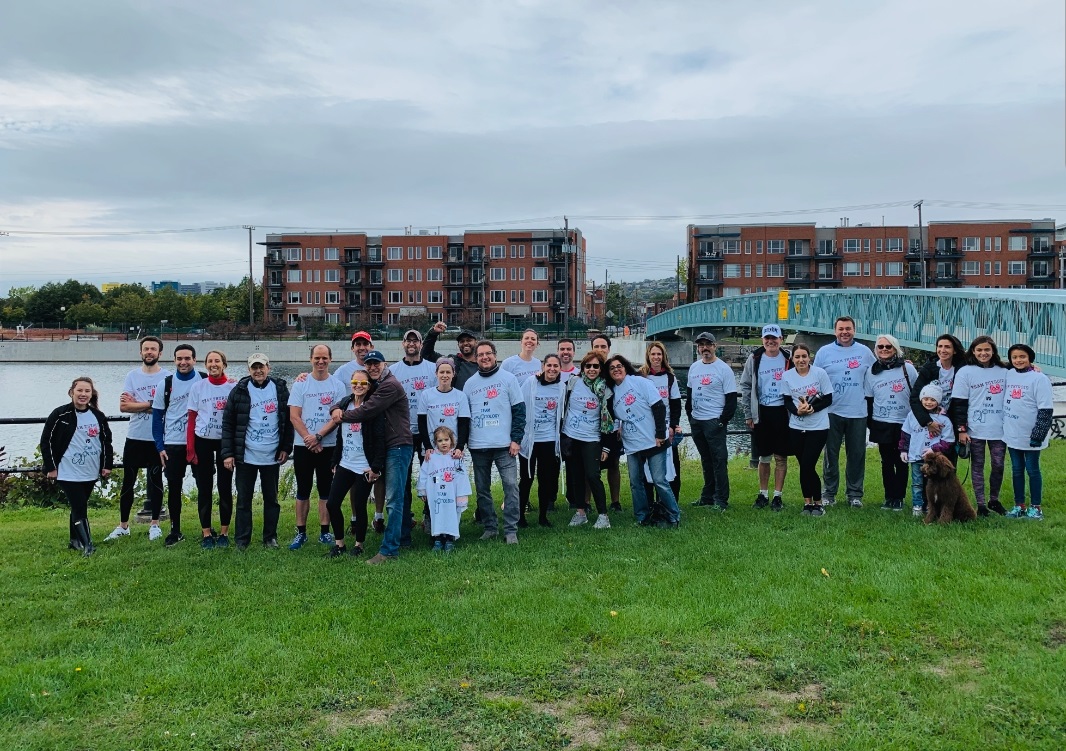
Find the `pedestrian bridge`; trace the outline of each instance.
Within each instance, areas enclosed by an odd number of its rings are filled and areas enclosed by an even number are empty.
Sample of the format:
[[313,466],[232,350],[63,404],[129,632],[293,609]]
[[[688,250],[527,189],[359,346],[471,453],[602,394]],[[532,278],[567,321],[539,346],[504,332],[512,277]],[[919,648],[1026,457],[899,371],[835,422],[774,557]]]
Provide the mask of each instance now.
[[937,336],[945,332],[956,335],[966,346],[979,334],[991,335],[1005,360],[1007,348],[1014,343],[1026,343],[1036,351],[1038,368],[1051,376],[1066,377],[1066,290],[966,289],[950,290],[820,290],[759,293],[690,303],[651,317],[646,321],[646,335],[649,339],[675,332],[682,336],[703,330],[737,326],[759,327],[775,321],[784,329],[811,334],[833,334],[835,319],[846,314],[856,321],[857,338],[873,342],[879,334],[893,333],[904,347],[933,351]]

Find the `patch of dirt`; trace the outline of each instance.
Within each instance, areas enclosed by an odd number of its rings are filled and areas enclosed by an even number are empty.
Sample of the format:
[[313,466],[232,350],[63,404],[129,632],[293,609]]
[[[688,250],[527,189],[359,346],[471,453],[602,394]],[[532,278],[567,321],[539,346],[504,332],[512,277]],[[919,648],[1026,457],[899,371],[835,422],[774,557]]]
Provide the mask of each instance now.
[[331,732],[335,733],[352,728],[386,724],[392,715],[400,709],[397,705],[384,708],[376,707],[370,707],[364,710],[350,710],[346,709],[328,713],[325,718],[326,725]]
[[1048,644],[1051,649],[1057,649],[1066,643],[1066,621],[1057,621],[1052,623],[1049,629],[1047,638]]
[[717,678],[711,674],[705,674],[701,679],[703,684],[715,689],[717,689],[719,686]]

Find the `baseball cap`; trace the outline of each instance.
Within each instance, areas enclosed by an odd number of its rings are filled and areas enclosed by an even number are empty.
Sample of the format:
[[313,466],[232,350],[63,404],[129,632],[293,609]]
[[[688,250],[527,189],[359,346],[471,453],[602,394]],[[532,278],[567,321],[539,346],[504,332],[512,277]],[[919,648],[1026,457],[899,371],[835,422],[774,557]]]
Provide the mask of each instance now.
[[255,353],[248,357],[247,364],[250,366],[257,363],[261,364],[268,365],[271,364],[267,355],[263,353]]
[[712,333],[708,331],[701,332],[696,338],[695,342],[705,341],[711,343],[716,343],[716,339]]
[[463,328],[457,336],[457,341],[458,339],[467,338],[478,339],[478,336],[473,331]]
[[422,340],[422,336],[418,330],[414,329],[410,329],[404,333],[403,338],[405,340],[412,338],[412,337],[420,341]]
[[763,327],[762,332],[762,337],[772,336],[778,338],[782,338],[782,332],[779,326],[775,324],[768,324]]
[[386,360],[384,356],[380,351],[376,350],[370,350],[367,354],[364,359],[364,364],[372,362],[380,362],[384,363]]
[[358,331],[352,334],[351,341],[354,343],[356,339],[364,339],[373,346],[373,341],[371,335],[365,331]]

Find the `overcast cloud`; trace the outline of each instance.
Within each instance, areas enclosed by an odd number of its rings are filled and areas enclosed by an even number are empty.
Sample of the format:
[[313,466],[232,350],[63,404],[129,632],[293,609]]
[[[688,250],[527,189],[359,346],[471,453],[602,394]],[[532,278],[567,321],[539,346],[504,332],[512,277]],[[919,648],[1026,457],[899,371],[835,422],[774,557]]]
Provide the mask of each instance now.
[[[247,235],[242,230],[124,237],[37,236],[26,232],[155,230],[249,224],[396,231],[538,219],[508,226],[554,227],[568,214],[588,239],[590,276],[629,280],[667,276],[684,248],[686,218],[653,221],[652,215],[766,214],[740,221],[813,221],[835,225],[841,212],[774,217],[785,210],[929,200],[925,219],[1066,218],[1063,3],[1050,0],[896,0],[609,2],[391,0],[387,2],[45,2],[8,2],[0,12],[0,232],[0,289],[73,276],[95,282],[172,279],[237,281],[247,270]],[[848,212],[851,222],[913,223],[917,217],[908,205]],[[977,211],[937,205],[933,199],[1030,205],[1034,208]]]

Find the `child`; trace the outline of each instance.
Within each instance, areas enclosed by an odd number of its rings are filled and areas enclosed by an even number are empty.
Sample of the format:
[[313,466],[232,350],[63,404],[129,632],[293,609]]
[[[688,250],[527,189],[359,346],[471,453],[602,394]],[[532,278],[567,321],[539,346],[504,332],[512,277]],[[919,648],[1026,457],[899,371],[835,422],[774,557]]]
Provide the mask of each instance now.
[[954,435],[951,422],[940,407],[940,403],[943,398],[943,391],[937,383],[930,383],[921,390],[920,397],[922,405],[929,413],[931,419],[943,427],[939,436],[932,436],[926,427],[922,427],[915,418],[913,412],[909,411],[903,425],[899,443],[900,459],[910,464],[912,487],[912,514],[916,517],[922,517],[924,513],[924,492],[925,478],[921,471],[921,466],[925,457],[933,453],[944,453],[950,449],[954,443]]
[[[1005,515],[1010,518],[1042,519],[1042,475],[1040,467],[1040,452],[1048,446],[1048,438],[1053,416],[1053,397],[1051,383],[1048,377],[1034,369],[1035,351],[1024,343],[1010,346],[1008,355],[1011,367],[1006,374],[1003,413],[1004,420],[1003,435],[1011,460],[1015,507]],[[1031,506],[1026,510],[1025,493],[1025,478],[1028,474]]]
[[471,489],[468,475],[463,466],[462,459],[454,459],[453,452],[457,442],[455,434],[448,426],[440,426],[433,433],[435,449],[421,465],[417,489],[419,494],[429,511],[431,529],[434,539],[433,552],[453,552],[454,542],[459,536],[459,520],[462,513],[467,507]]

